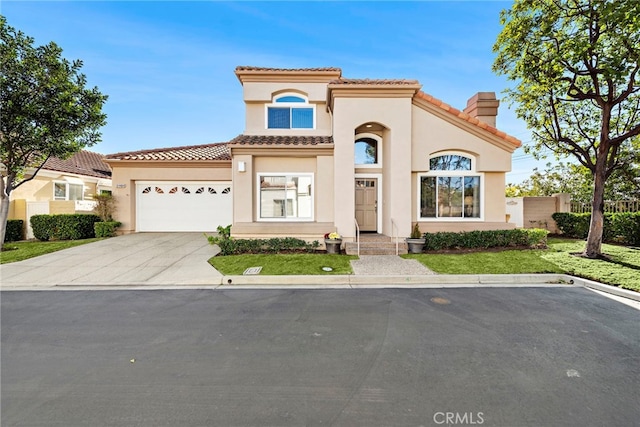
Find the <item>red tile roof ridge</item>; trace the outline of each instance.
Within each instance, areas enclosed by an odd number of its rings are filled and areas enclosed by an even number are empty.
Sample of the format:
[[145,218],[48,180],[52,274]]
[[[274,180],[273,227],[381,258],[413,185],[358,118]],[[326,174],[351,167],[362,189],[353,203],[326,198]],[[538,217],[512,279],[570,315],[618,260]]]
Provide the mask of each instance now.
[[333,144],[333,136],[309,135],[302,136],[298,135],[249,135],[241,134],[234,138],[228,143],[231,145],[296,145],[307,146]]
[[505,140],[518,147],[522,145],[520,140],[499,130],[483,121],[471,116],[463,111],[461,111],[426,93],[421,91],[418,91],[415,96],[455,116],[479,127],[495,135],[500,138]]
[[165,152],[169,151],[186,150],[190,149],[207,148],[211,147],[213,148],[226,146],[229,142],[215,142],[217,143],[212,143],[193,145],[170,147],[147,149],[137,150],[125,152],[121,152],[109,154],[105,156],[108,159],[113,159],[118,157],[122,157],[128,155],[133,155],[148,154]]
[[328,83],[331,85],[332,84],[351,85],[349,84],[358,85],[420,85],[419,81],[412,79],[381,79],[359,78],[342,78],[332,80]]
[[241,71],[261,71],[288,72],[306,72],[304,71],[313,72],[323,71],[332,72],[340,72],[341,74],[342,69],[335,67],[324,67],[302,68],[275,68],[269,67],[247,66],[237,66],[235,70],[236,72]]
[[228,143],[213,143],[197,145],[151,149],[127,152],[115,153],[107,156],[107,160],[160,160],[183,161],[187,160],[206,161],[227,161],[231,159]]

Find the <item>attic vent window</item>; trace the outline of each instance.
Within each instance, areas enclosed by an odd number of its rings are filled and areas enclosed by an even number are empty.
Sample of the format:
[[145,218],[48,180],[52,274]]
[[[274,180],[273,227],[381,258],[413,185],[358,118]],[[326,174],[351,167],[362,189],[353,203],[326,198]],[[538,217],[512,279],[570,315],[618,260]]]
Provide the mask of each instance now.
[[266,115],[267,129],[313,129],[315,124],[315,107],[309,104],[307,99],[298,95],[284,94],[274,98],[273,103],[267,105]]

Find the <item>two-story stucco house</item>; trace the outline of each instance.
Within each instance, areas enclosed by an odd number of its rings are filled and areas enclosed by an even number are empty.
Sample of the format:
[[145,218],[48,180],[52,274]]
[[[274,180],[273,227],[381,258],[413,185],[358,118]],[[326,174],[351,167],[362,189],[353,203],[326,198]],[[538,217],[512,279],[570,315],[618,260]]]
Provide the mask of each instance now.
[[420,82],[413,80],[344,79],[339,68],[283,69],[238,66],[235,72],[242,86],[246,108],[246,127],[242,134],[225,143],[179,147],[114,154],[106,157],[113,171],[113,190],[118,202],[118,217],[125,232],[146,231],[214,231],[218,225],[232,224],[232,234],[237,237],[293,236],[312,240],[321,239],[326,232],[338,231],[347,241],[355,239],[357,230],[393,236],[407,237],[416,221],[422,231],[453,231],[514,228],[505,218],[505,175],[511,168],[511,155],[521,142],[495,128],[499,102],[493,92],[480,92],[470,98],[466,109],[460,111],[422,92]]

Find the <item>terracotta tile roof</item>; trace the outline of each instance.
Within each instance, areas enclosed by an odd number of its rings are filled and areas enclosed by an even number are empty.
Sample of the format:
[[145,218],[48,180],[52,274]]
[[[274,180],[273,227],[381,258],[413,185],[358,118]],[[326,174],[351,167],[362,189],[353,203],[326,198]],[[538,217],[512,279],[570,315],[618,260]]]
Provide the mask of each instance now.
[[421,85],[417,80],[407,79],[353,79],[341,78],[339,79],[335,79],[329,82],[330,85],[372,85],[376,86],[389,85],[399,86],[416,85]]
[[266,136],[258,135],[239,135],[230,141],[228,145],[294,145],[301,146],[333,144],[333,138],[330,136],[292,136],[270,135]]
[[209,144],[175,147],[125,152],[111,154],[105,157],[110,160],[129,160],[152,161],[226,161],[231,160],[230,151],[226,143],[213,143]]
[[65,160],[55,157],[48,158],[42,169],[88,176],[105,179],[111,179],[111,168],[103,160],[105,156],[98,153],[87,151],[80,151],[69,158]]
[[520,147],[522,144],[520,140],[501,131],[490,125],[455,108],[432,96],[420,91],[418,91],[415,97],[423,100],[457,117],[475,125],[510,143],[516,147]]
[[329,67],[307,68],[273,68],[267,67],[245,66],[237,66],[235,70],[236,72],[241,71],[247,71],[284,72],[303,72],[307,71],[314,72],[322,71],[335,72],[340,72],[341,74],[341,69],[336,67]]

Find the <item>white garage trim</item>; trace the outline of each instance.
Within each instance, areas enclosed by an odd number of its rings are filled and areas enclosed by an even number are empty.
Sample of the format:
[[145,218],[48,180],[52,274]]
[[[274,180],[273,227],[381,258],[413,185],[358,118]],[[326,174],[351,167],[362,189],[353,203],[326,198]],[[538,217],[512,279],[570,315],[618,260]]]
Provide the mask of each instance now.
[[143,232],[147,231],[180,232],[190,231],[197,232],[214,232],[218,226],[226,226],[232,223],[232,181],[136,181],[136,231]]

